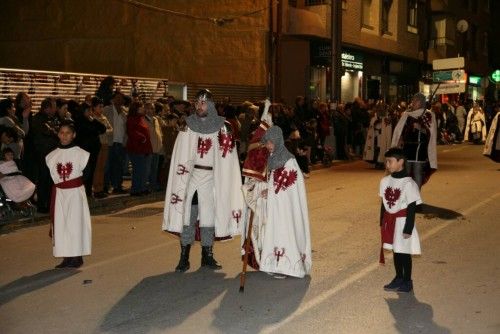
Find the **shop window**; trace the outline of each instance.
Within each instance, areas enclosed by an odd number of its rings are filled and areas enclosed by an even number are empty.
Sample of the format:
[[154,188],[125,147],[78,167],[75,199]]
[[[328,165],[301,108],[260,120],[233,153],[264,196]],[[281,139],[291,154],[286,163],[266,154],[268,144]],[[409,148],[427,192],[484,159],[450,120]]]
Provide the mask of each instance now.
[[418,21],[418,1],[416,0],[408,0],[407,19],[407,23],[408,31],[415,33],[418,33],[418,27],[417,29]]
[[371,14],[372,0],[362,0],[362,26],[366,28],[373,29],[371,22]]
[[382,0],[381,17],[381,33],[384,34],[390,34],[390,21],[389,23],[390,17],[390,13],[392,5],[392,0]]

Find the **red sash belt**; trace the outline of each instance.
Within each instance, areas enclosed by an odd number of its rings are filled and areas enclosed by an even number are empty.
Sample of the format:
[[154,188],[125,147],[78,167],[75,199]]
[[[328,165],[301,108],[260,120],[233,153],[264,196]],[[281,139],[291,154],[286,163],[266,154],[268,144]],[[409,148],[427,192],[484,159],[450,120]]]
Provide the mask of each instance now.
[[379,262],[382,264],[385,264],[385,260],[383,250],[383,244],[393,244],[395,225],[396,219],[400,217],[406,217],[407,211],[405,208],[395,213],[391,213],[387,211],[384,212],[382,225],[381,228],[381,238],[382,244],[380,254],[380,258]]
[[57,188],[64,189],[78,188],[79,187],[83,185],[83,180],[81,176],[77,178],[61,182],[53,185],[51,193],[50,213],[51,223],[51,229],[49,233],[50,238],[51,237],[55,236],[54,231],[54,213]]

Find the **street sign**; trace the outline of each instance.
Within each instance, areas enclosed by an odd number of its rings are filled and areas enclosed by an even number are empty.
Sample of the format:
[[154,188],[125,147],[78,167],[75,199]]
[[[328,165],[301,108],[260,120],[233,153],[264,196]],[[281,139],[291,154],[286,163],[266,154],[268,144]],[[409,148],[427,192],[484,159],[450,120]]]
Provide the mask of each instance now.
[[450,58],[436,59],[432,61],[433,70],[455,69],[459,69],[464,67],[464,57],[457,57],[455,58]]
[[458,82],[454,83],[440,83],[438,88],[438,84],[433,84],[431,90],[432,88],[432,92],[436,91],[435,92],[436,95],[443,94],[451,94],[464,93],[465,91],[466,86],[465,82]]
[[453,81],[461,81],[465,79],[465,71],[463,70],[451,70],[447,71],[439,71],[433,72],[433,80],[434,82]]

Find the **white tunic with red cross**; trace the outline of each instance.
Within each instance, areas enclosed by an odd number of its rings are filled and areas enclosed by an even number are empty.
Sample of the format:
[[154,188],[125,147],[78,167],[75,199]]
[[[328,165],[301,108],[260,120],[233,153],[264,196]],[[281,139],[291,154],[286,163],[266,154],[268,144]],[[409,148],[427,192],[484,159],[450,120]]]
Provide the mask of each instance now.
[[260,252],[260,271],[283,274],[301,278],[309,274],[312,266],[310,232],[307,199],[302,173],[295,159],[291,157],[283,167],[270,171],[267,186],[267,216],[265,220],[265,226],[260,228],[262,232],[262,248]]
[[[390,213],[396,213],[401,210],[406,209],[410,203],[414,202],[418,205],[422,203],[418,186],[411,177],[395,178],[390,175],[383,177],[380,183],[379,195],[382,199],[385,210]],[[403,238],[403,231],[407,217],[397,217],[395,225],[393,244],[391,245],[383,243],[384,249],[392,250],[396,253],[417,254],[421,254],[421,250],[418,232],[415,224],[410,238],[406,239]]]
[[[57,192],[54,205],[54,236],[53,255],[56,257],[70,257],[90,255],[91,251],[91,222],[88,204],[84,187],[83,185],[76,188],[65,189],[55,188],[52,190]],[[87,164],[90,154],[76,145],[70,148],[58,148],[54,150],[46,156],[46,163],[50,171],[51,176],[55,184],[82,177],[84,168]]]

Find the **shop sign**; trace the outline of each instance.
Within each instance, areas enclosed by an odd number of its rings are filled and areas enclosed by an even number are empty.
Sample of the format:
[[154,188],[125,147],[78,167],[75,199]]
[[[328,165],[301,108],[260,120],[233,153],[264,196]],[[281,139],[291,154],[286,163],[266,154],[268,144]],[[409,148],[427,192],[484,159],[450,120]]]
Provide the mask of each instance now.
[[465,71],[463,70],[452,70],[448,71],[437,71],[433,72],[433,81],[435,82],[456,81],[461,81],[465,79]]
[[[331,66],[332,60],[332,51],[330,43],[323,43],[311,42],[310,47],[310,51],[311,65],[316,66]],[[341,54],[341,63],[343,67],[347,70],[354,70],[363,71],[363,56],[358,53],[344,50]]]
[[363,57],[360,55],[347,52],[342,52],[341,57],[341,61],[342,65],[345,69],[349,69],[362,71],[363,69]]
[[469,76],[469,83],[475,85],[479,85],[481,82],[481,77],[477,76]]

